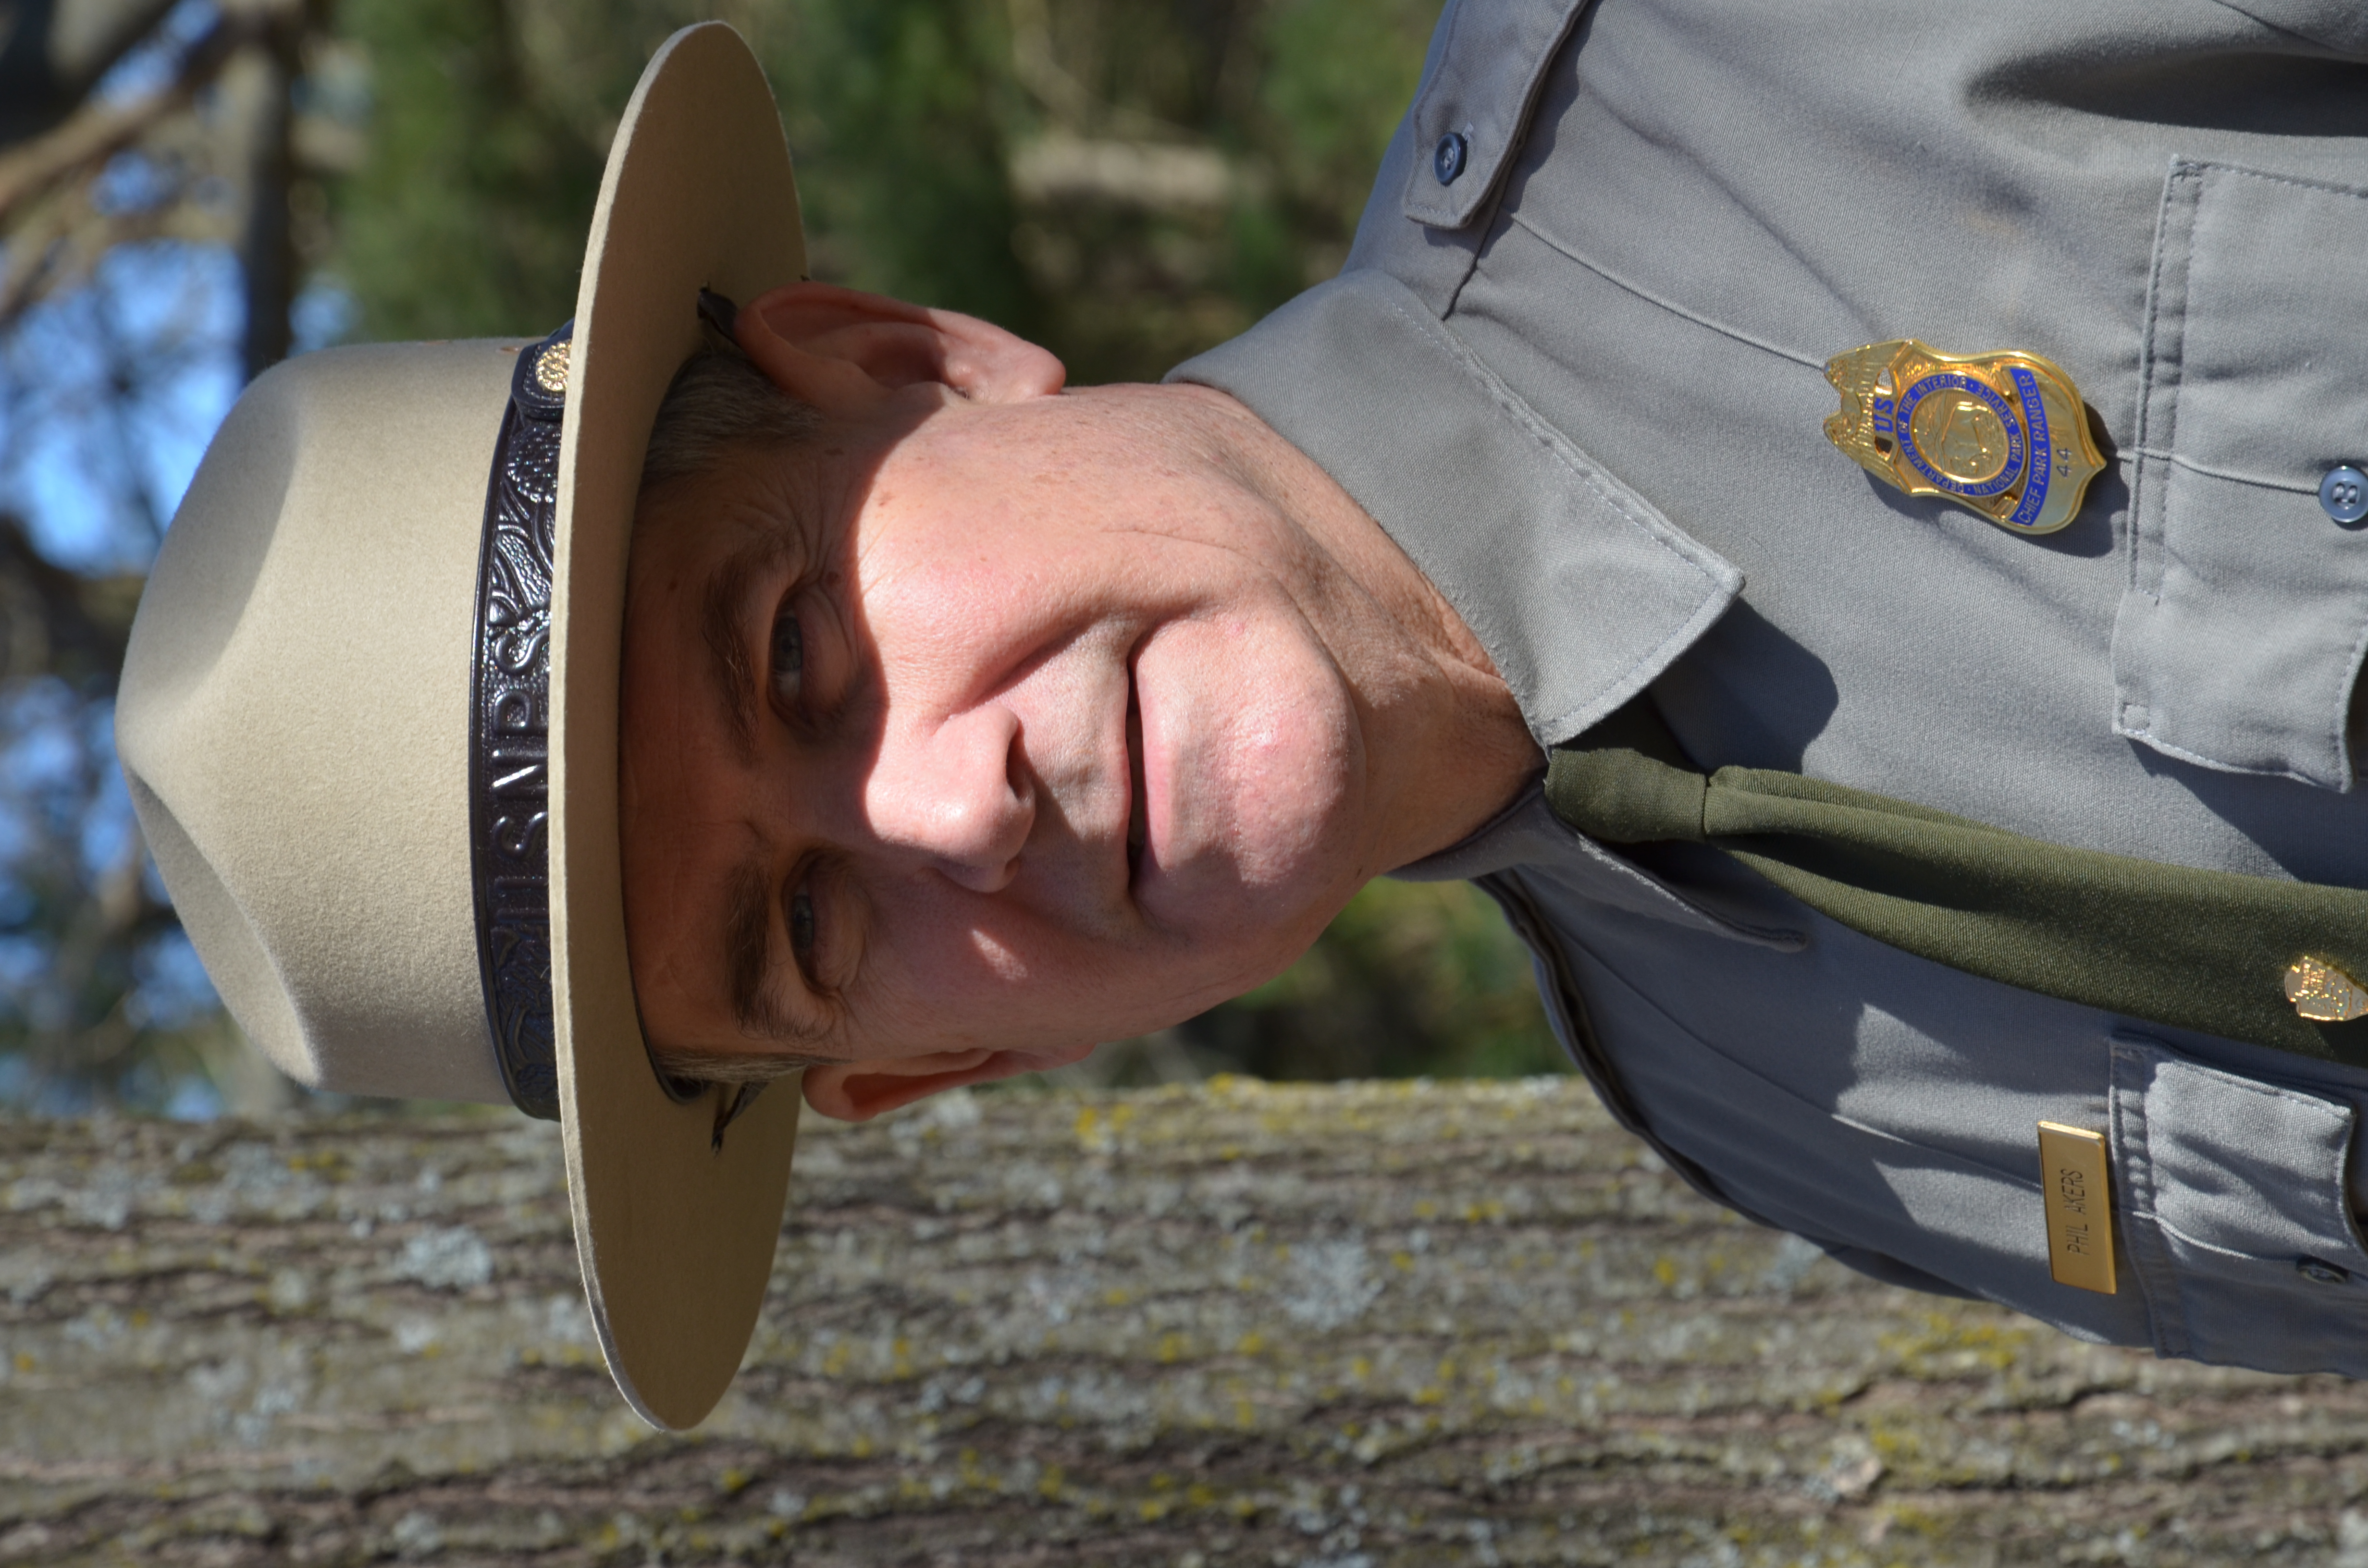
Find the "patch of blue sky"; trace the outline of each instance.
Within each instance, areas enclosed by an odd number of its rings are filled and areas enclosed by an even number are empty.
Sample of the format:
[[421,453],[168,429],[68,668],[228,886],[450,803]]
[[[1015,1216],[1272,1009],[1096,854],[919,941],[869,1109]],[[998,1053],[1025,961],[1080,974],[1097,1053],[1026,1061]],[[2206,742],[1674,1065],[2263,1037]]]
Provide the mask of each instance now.
[[350,338],[359,324],[359,308],[350,292],[333,277],[316,276],[300,291],[291,307],[292,353],[301,354],[342,343]]
[[35,1081],[28,1073],[28,1080],[11,1099],[37,1116],[63,1119],[89,1116],[100,1108],[98,1087],[94,1082],[79,1077],[55,1074]]
[[[221,1092],[209,1078],[194,1074],[185,1074],[172,1080],[169,1096],[160,1108],[160,1114],[167,1119],[192,1122],[211,1120],[223,1114],[225,1104]],[[0,1098],[5,1098],[5,1091],[0,1091]]]
[[87,284],[30,310],[0,347],[0,371],[8,393],[5,425],[0,426],[0,501],[24,516],[35,548],[62,565],[85,572],[143,570],[205,448],[239,390],[236,349],[244,309],[236,260],[223,248],[173,240],[117,246],[104,256]]
[[155,28],[115,62],[95,86],[94,95],[104,102],[120,103],[140,97],[167,85],[176,74],[180,59],[220,18],[220,7],[211,0],[181,0]]
[[52,946],[46,938],[19,935],[0,936],[0,994],[17,995],[36,985],[45,975],[51,958]]
[[170,1030],[188,1027],[216,1009],[220,1004],[218,995],[188,937],[177,929],[160,936],[143,946],[132,958],[137,988],[127,1007],[135,1026]]
[[96,878],[111,872],[134,847],[139,829],[128,789],[113,744],[113,702],[108,699],[85,701],[74,717],[81,747],[88,762],[77,804],[80,815],[78,829],[80,860],[85,876]]
[[[238,352],[245,307],[236,257],[222,246],[158,241],[117,247],[104,258],[89,284],[35,308],[0,345],[0,373],[11,395],[0,420],[0,503],[24,517],[36,549],[69,569],[93,573],[144,569],[214,433],[240,391]],[[306,352],[347,339],[359,316],[350,296],[334,278],[320,278],[299,293],[291,315],[295,352]]]
[[120,864],[136,837],[137,825],[128,789],[113,753],[111,735],[103,734],[88,743],[92,756],[97,760],[99,778],[80,823],[80,858],[85,874],[95,878],[108,872]]
[[88,759],[76,695],[62,681],[44,676],[28,681],[0,702],[0,789],[14,798],[45,802],[63,794],[80,799],[87,778]]
[[176,168],[136,150],[112,157],[93,182],[87,197],[93,208],[105,215],[125,215],[154,210],[180,197],[183,183]]

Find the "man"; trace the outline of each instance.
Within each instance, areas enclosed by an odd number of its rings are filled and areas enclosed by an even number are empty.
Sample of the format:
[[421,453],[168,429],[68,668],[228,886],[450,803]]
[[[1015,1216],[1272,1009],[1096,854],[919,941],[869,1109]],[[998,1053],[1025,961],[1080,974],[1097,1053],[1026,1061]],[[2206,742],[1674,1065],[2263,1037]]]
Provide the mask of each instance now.
[[[596,224],[561,464],[551,912],[559,1061],[586,1270],[620,1384],[664,1417],[634,1364],[666,1316],[629,1301],[666,1210],[596,1161],[663,1121],[662,1093],[627,1084],[644,1042],[677,1079],[723,1085],[677,1116],[729,1163],[789,1133],[747,1085],[797,1063],[815,1109],[857,1118],[1171,1020],[1280,970],[1371,874],[1476,877],[1531,946],[1555,1028],[1618,1115],[1713,1197],[1891,1280],[2001,1300],[2082,1336],[2278,1369],[2362,1369],[2368,1282],[2349,1185],[2367,1059],[2344,1019],[2368,1006],[2368,838],[2352,790],[2352,692],[2368,620],[2368,422],[2361,418],[2368,225],[2368,29],[2346,6],[2140,0],[2076,8],[1993,7],[1933,28],[1881,6],[1747,8],[1696,0],[1451,6],[1343,274],[1154,387],[1063,392],[1058,365],[984,323],[714,267],[617,266],[621,194]],[[200,739],[143,742],[142,683],[127,674],[123,749],[175,893],[253,846],[165,848]],[[510,428],[529,429],[558,339],[522,354]],[[706,349],[675,303],[708,285]]]
[[1278,973],[1366,880],[1462,838],[1525,785],[1541,762],[1506,687],[1452,609],[1324,471],[1232,399],[1196,386],[1063,389],[1056,360],[986,323],[814,284],[794,284],[738,312],[737,337],[754,366],[695,361],[658,417],[653,461],[673,467],[678,403],[751,402],[750,425],[785,394],[820,417],[800,437],[712,441],[712,461],[644,489],[627,606],[622,812],[626,912],[642,1023],[660,1060],[686,1075],[724,1081],[805,1066],[805,1100],[825,1114],[860,1120],[933,1091],[1042,1067],[1188,1017]]

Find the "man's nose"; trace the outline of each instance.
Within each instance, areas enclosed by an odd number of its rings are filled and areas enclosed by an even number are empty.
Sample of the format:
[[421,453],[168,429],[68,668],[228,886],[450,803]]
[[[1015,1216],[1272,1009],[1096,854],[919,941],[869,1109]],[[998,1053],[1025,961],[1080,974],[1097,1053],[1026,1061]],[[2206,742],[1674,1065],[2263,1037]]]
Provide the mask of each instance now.
[[1019,764],[1019,717],[1003,708],[984,707],[925,728],[893,733],[884,739],[865,789],[864,806],[869,829],[884,846],[916,852],[957,884],[982,892],[996,892],[1013,881],[1035,816],[1034,788]]

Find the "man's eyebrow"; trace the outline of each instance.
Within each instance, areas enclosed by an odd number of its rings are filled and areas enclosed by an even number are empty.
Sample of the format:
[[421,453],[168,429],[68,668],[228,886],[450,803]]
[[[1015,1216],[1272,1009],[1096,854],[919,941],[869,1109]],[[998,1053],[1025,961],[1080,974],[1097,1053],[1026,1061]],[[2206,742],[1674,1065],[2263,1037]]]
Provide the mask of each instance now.
[[744,1033],[767,1040],[813,1042],[824,1040],[827,1031],[823,1026],[804,1024],[782,1013],[768,983],[772,966],[771,920],[772,902],[771,879],[761,858],[753,855],[734,868],[727,890],[724,931],[724,945],[731,1009],[736,1025]]
[[757,709],[756,673],[751,665],[742,619],[754,577],[782,552],[779,540],[761,540],[732,553],[720,562],[706,585],[701,604],[701,633],[711,657],[711,672],[720,691],[735,747],[744,764],[755,763]]

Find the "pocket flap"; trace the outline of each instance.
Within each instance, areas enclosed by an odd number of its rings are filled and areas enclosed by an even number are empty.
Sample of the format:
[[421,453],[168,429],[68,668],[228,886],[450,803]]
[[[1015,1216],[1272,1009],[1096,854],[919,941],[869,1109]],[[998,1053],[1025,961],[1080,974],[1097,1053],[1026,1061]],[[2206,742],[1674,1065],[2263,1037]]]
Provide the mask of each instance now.
[[2274,1371],[2368,1373],[2368,1259],[2351,1214],[2346,1184],[2357,1112],[2344,1101],[2203,1066],[2151,1042],[2116,1040],[2112,1049],[2113,1140],[2127,1253],[2145,1294],[2157,1353]]
[[2343,1188],[2355,1118],[2351,1108],[2312,1094],[2236,1076],[2155,1051],[2144,1093],[2154,1217],[2184,1238],[2227,1254],[2262,1258],[2290,1268],[2295,1259],[2362,1257]]
[[[1433,228],[1460,228],[1472,220],[1492,191],[1509,152],[1520,139],[1543,74],[1588,0],[1457,0],[1434,33],[1433,52],[1409,115],[1415,154],[1402,201],[1406,216]],[[1464,138],[1463,156],[1452,179],[1440,181],[1432,151],[1450,133]]]
[[2368,636],[2368,528],[2340,525],[2317,501],[2318,485],[2329,468],[2368,460],[2368,267],[2352,259],[2368,255],[2368,190],[2182,159],[2166,179],[2150,290],[2129,533],[2129,581],[2112,634],[2116,732],[2170,756],[2218,769],[2286,777],[2331,790],[2350,790],[2354,775],[2345,733],[2352,689]]

